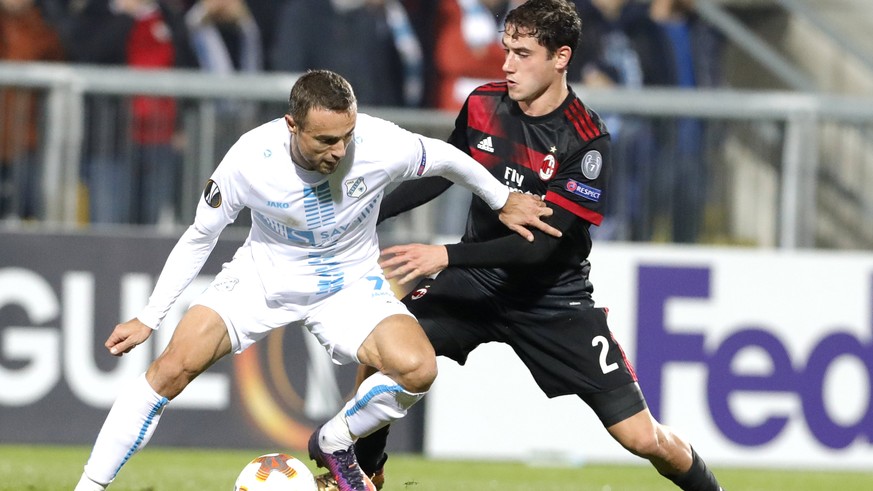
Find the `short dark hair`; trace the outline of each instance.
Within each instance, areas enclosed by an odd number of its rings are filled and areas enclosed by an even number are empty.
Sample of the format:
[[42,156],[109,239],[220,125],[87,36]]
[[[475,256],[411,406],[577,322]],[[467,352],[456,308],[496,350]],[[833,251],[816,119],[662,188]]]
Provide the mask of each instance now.
[[575,54],[581,34],[581,19],[573,3],[566,0],[529,0],[508,13],[504,23],[510,35],[517,36],[533,36],[539,44],[545,47],[551,57],[561,46],[569,46]]
[[356,109],[356,98],[349,82],[339,74],[328,70],[311,70],[298,78],[290,92],[288,107],[288,113],[299,127],[304,128],[307,116],[312,109],[324,109],[336,112],[349,112]]

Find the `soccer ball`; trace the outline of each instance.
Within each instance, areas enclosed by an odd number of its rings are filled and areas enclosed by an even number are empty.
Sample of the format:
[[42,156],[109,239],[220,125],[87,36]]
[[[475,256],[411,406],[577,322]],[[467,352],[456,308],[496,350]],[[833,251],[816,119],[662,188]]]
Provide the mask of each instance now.
[[243,468],[236,481],[234,491],[318,491],[314,476],[304,463],[289,454],[272,453],[257,457]]

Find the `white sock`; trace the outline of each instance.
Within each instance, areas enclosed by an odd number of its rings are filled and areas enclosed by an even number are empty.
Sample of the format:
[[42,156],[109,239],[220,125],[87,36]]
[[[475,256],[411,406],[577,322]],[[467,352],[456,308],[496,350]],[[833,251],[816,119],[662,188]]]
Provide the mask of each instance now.
[[405,416],[408,409],[424,396],[426,392],[410,393],[388,376],[378,372],[365,379],[357,391],[354,398],[348,402],[338,414],[322,426],[318,439],[319,445],[323,451],[331,453],[341,450],[347,450],[359,437],[366,436],[384,426]]
[[379,372],[364,380],[355,395],[354,404],[343,409],[348,425],[349,430],[355,438],[366,436],[388,424],[405,416],[408,409],[422,398],[426,392],[412,393],[407,391],[388,376]]
[[106,487],[91,480],[83,473],[79,481],[73,491],[105,491]]
[[352,407],[355,403],[354,397],[345,406],[341,411],[321,427],[318,439],[319,445],[322,450],[329,453],[333,453],[340,450],[346,450],[353,445],[355,439],[350,432],[348,424],[345,415],[346,411]]
[[[102,484],[102,490],[113,480],[121,468],[132,455],[147,444],[153,433],[165,406],[169,401],[155,392],[149,384],[144,374],[121,392],[112,407],[97,438],[88,461],[84,469],[84,476],[95,483]],[[77,486],[76,491],[84,491],[98,488],[81,488]]]

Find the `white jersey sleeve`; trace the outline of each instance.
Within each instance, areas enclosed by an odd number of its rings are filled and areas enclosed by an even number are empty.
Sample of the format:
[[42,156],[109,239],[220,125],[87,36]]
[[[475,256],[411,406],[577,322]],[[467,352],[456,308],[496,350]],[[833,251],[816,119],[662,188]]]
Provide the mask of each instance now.
[[501,209],[505,204],[510,193],[510,189],[490,174],[488,170],[467,154],[447,142],[410,132],[390,122],[359,114],[359,127],[363,116],[372,125],[380,128],[375,132],[382,141],[381,146],[382,157],[386,160],[396,160],[388,153],[397,152],[396,159],[402,160],[411,156],[410,165],[399,179],[406,180],[429,176],[442,176],[468,189],[481,198],[493,209]]
[[199,201],[194,223],[184,232],[169,255],[147,305],[136,318],[153,329],[157,329],[171,307],[179,296],[198,274],[214,248],[219,236],[226,226],[235,220],[243,206],[247,184],[239,170],[239,159],[233,158],[236,151],[236,145],[228,153],[206,184],[202,197]]
[[500,209],[505,205],[510,193],[510,189],[492,176],[485,167],[480,164],[467,154],[447,142],[421,136],[423,147],[432,168],[429,173],[444,177],[463,186],[484,200],[492,210]]

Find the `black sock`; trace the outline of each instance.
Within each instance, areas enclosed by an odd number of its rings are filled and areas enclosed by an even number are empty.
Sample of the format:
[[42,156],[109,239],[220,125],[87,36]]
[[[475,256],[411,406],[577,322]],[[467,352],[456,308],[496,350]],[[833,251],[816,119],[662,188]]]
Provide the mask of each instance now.
[[372,476],[376,471],[381,470],[387,459],[385,452],[389,430],[389,425],[387,425],[365,437],[359,438],[355,443],[355,451],[356,457],[361,468],[368,476]]
[[692,463],[691,468],[685,473],[677,476],[663,475],[673,482],[681,489],[685,491],[723,491],[716,479],[705,463],[692,448]]

